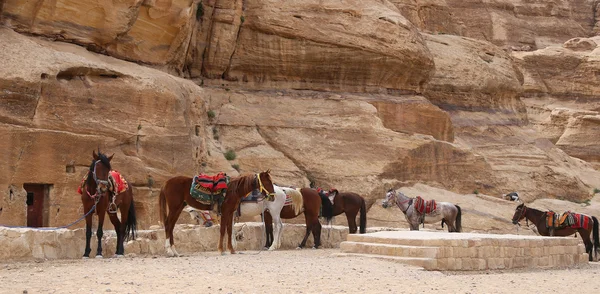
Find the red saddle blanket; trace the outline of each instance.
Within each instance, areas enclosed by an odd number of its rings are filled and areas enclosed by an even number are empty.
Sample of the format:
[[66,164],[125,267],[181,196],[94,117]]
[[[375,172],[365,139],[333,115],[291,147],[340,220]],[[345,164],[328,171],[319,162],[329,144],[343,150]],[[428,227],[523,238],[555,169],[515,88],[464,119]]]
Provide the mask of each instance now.
[[417,196],[415,200],[415,209],[421,214],[427,214],[431,213],[435,211],[437,207],[436,201],[434,200],[425,201],[419,196]]
[[567,227],[575,229],[581,228],[588,229],[591,223],[591,219],[589,216],[573,212],[567,211],[561,214],[556,213],[552,211],[548,211],[546,214],[546,226],[549,228],[565,228]]
[[[124,178],[118,171],[112,170],[109,173],[109,181],[111,181],[113,185],[113,187],[111,191],[115,194],[119,194],[127,190],[128,188],[128,183]],[[77,190],[78,195],[83,193],[82,187],[83,189],[86,179],[87,181],[88,174],[86,174],[83,178]]]
[[228,180],[228,176],[223,172],[218,173],[218,174],[213,176],[205,174],[200,174],[194,177],[194,181],[192,187],[196,190],[202,193],[207,194],[217,195],[222,193],[227,190]]

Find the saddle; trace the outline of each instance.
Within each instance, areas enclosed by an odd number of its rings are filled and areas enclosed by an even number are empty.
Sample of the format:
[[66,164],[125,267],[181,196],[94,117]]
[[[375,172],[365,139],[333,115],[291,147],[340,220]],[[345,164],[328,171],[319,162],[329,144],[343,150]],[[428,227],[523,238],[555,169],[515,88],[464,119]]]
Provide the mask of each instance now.
[[[109,190],[114,194],[112,195],[117,195],[125,191],[129,188],[128,183],[118,171],[112,170],[109,173],[108,179],[111,185],[110,184]],[[86,173],[83,178],[77,190],[77,194],[83,194],[83,188],[85,187],[85,183],[89,175]]]
[[212,211],[213,203],[218,203],[218,211],[220,215],[220,208],[225,196],[230,177],[221,172],[213,176],[205,174],[200,174],[194,177],[190,190],[190,195],[197,201],[206,205],[210,205]]
[[415,199],[415,207],[416,211],[420,214],[429,214],[435,212],[437,208],[437,204],[435,200],[431,200],[427,201],[423,200],[419,195]]
[[329,199],[332,205],[334,202],[335,194],[332,196],[330,196],[332,191],[336,189],[333,189],[333,188],[328,191],[323,190],[322,188],[317,188],[317,191],[320,196],[325,197]]
[[560,214],[556,213],[553,211],[547,211],[546,214],[546,227],[550,230],[552,235],[554,229],[563,229],[567,227],[573,228],[575,229],[580,228],[589,229],[590,220],[587,216],[580,214],[567,211]]

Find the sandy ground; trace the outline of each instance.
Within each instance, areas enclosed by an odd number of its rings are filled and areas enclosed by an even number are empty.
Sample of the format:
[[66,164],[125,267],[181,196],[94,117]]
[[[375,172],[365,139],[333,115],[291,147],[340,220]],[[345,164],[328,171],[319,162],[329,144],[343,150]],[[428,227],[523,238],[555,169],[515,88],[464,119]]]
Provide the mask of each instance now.
[[0,262],[0,293],[90,293],[114,292],[119,293],[361,293],[429,293],[440,291],[444,293],[535,293],[545,290],[555,293],[570,292],[575,288],[582,293],[600,293],[600,262],[569,269],[493,271],[485,272],[437,272],[383,260],[360,257],[336,257],[331,255],[338,249],[314,250],[313,249],[269,252],[247,251],[241,254],[220,256],[214,251],[180,258],[150,257],[139,257],[118,259],[60,260],[48,261]]

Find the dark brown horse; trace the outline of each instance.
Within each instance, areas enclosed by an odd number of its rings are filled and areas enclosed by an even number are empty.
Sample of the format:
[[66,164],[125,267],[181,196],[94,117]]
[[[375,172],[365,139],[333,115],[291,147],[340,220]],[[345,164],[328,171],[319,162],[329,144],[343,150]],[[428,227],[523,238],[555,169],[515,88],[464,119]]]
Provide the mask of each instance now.
[[[552,235],[546,224],[546,217],[548,212],[541,211],[536,209],[527,207],[524,204],[520,204],[516,209],[512,219],[513,224],[518,224],[520,220],[524,219],[524,218],[536,225],[539,234],[543,236],[568,236],[579,233],[586,247],[586,253],[589,253],[589,261],[594,261],[593,254],[594,251],[597,259],[600,248],[599,226],[598,219],[593,216],[581,215],[589,221],[594,222],[587,229],[582,227],[578,228],[564,227],[566,228],[555,228]],[[593,234],[594,243],[592,243],[590,236]]]
[[[319,195],[315,189],[307,188],[301,188],[300,190],[303,200],[303,209],[298,213],[296,213],[291,205],[284,206],[280,215],[282,219],[291,219],[296,217],[303,213],[304,213],[306,226],[306,232],[304,237],[297,249],[305,248],[304,247],[311,232],[312,232],[314,240],[314,248],[318,248],[320,245],[321,229],[322,227],[319,221],[319,214],[321,207],[321,200]],[[266,234],[266,247],[270,247],[273,241],[273,226],[272,217],[269,212],[265,212],[264,218]],[[293,188],[281,187],[283,190],[290,189],[295,189]]]
[[[337,189],[331,189],[328,196],[320,194],[323,209],[322,210],[322,216],[326,218],[328,223],[332,221],[332,217],[345,213],[347,220],[350,234],[354,234],[357,232],[356,217],[360,211],[360,234],[366,233],[366,204],[364,198],[357,194],[352,192],[339,193]],[[329,200],[333,198],[333,203]]]
[[[190,189],[192,184],[193,178],[182,176],[177,176],[166,181],[161,190],[159,198],[159,204],[160,218],[164,225],[166,238],[165,247],[168,256],[180,256],[174,248],[173,229],[180,215],[186,204],[200,210],[211,210],[212,206],[203,204],[195,200],[190,194]],[[260,193],[266,196],[274,196],[274,190],[270,174],[270,170],[257,174],[253,174],[241,176],[233,179],[229,182],[224,200],[221,209],[220,234],[218,246],[218,250],[222,255],[223,251],[223,239],[226,231],[228,235],[227,244],[231,254],[236,254],[232,244],[232,234],[234,213],[240,204],[242,198],[255,189],[259,189]]]
[[[96,258],[102,258],[102,246],[103,226],[105,213],[108,213],[111,222],[115,228],[117,236],[117,241],[116,256],[121,257],[124,253],[124,240],[135,239],[135,235],[137,223],[131,186],[127,185],[126,190],[119,193],[117,185],[118,179],[114,179],[110,172],[111,168],[110,162],[113,158],[114,154],[109,157],[99,152],[93,151],[93,159],[86,177],[80,187],[81,197],[85,214],[94,208],[98,218],[97,236],[98,242]],[[91,251],[90,244],[92,233],[92,225],[93,213],[86,215],[86,245],[83,257],[88,258]],[[117,208],[121,214],[120,221],[117,215]]]

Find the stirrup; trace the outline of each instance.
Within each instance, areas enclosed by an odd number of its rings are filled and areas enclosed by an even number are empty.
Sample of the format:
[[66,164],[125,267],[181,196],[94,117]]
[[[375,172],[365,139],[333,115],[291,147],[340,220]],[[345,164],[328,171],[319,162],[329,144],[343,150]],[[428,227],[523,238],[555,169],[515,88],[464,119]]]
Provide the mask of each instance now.
[[117,209],[118,209],[117,205],[113,202],[114,203],[110,203],[108,209],[108,213],[117,213]]

